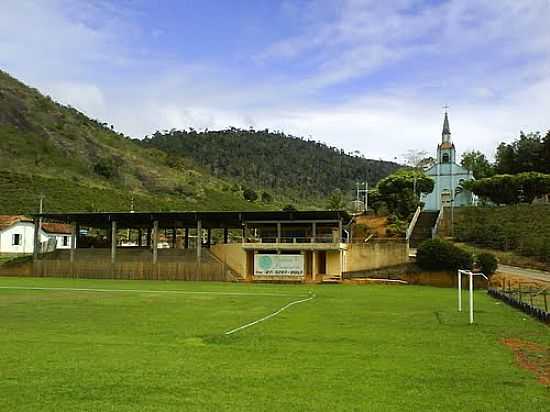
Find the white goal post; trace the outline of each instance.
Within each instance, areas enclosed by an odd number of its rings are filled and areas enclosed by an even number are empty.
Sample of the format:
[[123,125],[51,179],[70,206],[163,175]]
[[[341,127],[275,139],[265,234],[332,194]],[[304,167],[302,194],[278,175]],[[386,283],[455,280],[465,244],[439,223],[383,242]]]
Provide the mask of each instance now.
[[469,321],[470,325],[474,323],[474,312],[473,289],[473,280],[474,276],[481,276],[488,280],[487,276],[480,272],[473,272],[469,270],[458,270],[457,274],[458,286],[457,284],[458,296],[458,311],[462,313],[462,275],[469,276]]

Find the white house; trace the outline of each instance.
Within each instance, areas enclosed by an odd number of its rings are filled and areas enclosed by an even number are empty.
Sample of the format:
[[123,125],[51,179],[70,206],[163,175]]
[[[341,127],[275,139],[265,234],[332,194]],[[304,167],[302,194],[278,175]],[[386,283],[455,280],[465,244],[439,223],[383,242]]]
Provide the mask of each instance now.
[[[21,215],[0,215],[0,253],[13,254],[32,254],[34,243],[34,224],[31,218]],[[39,233],[41,244],[53,243],[57,249],[71,249],[71,226],[63,224],[44,223]]]

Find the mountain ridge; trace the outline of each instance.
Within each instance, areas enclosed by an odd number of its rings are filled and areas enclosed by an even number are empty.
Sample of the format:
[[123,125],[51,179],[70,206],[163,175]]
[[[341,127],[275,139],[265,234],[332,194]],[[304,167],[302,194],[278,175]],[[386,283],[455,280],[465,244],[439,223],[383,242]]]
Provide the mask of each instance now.
[[[279,209],[290,203],[302,209],[322,208],[323,190],[308,196],[303,193],[314,185],[323,185],[322,180],[315,177],[313,169],[302,175],[298,185],[290,185],[286,193],[279,185],[271,185],[246,178],[247,170],[242,171],[243,179],[216,171],[217,163],[200,162],[194,155],[174,155],[175,151],[154,147],[147,139],[140,141],[116,132],[113,126],[90,118],[75,108],[63,105],[0,70],[0,210],[3,214],[37,212],[40,196],[45,196],[45,211],[128,211],[133,198],[136,210],[238,210]],[[275,137],[292,146],[300,139],[284,136]],[[249,159],[249,168],[254,176],[259,166]],[[255,197],[244,197],[252,188],[258,192]],[[307,142],[305,147],[307,152],[318,143]],[[264,145],[265,135],[257,137]],[[270,164],[265,170],[271,170],[274,166]]]

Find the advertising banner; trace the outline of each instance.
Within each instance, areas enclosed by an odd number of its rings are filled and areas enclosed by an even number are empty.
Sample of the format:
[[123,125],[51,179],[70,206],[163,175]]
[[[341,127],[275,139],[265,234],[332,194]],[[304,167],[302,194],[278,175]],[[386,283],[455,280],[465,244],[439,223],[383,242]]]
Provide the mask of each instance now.
[[257,276],[304,276],[304,256],[300,254],[290,255],[264,254],[256,254],[254,257],[254,274]]

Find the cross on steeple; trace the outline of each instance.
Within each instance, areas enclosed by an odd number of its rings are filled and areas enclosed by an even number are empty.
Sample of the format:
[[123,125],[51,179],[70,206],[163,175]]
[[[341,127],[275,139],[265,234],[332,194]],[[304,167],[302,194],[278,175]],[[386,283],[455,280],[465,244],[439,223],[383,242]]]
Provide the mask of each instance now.
[[444,105],[443,107],[445,110],[445,112],[447,112],[449,107],[448,105]]

